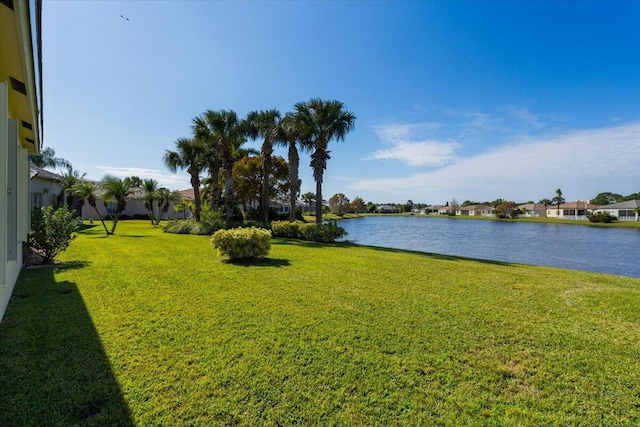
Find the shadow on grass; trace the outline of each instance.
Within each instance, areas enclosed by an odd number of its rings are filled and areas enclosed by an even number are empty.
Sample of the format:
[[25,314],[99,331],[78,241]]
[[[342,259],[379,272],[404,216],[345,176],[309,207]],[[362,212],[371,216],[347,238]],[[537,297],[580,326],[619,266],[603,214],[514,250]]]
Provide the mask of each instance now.
[[262,259],[244,260],[240,259],[236,260],[228,259],[223,261],[224,263],[229,264],[247,267],[278,267],[278,268],[290,266],[291,265],[289,261],[285,259],[261,258]]
[[80,262],[69,262],[53,268],[23,270],[18,281],[4,318],[0,325],[0,426],[45,425],[109,425],[130,426],[134,425],[130,412],[103,348],[99,337],[76,284],[71,282],[55,282],[54,270],[82,268],[87,264]]

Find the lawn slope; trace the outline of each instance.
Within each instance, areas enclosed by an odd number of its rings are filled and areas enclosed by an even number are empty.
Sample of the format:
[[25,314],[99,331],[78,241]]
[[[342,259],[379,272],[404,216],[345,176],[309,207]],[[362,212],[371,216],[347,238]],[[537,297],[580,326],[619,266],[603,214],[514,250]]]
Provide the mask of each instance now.
[[640,279],[347,245],[323,245],[274,239],[269,259],[255,264],[221,263],[206,236],[165,234],[144,222],[120,222],[116,235],[105,238],[98,227],[84,231],[63,255],[62,267],[23,271],[0,329],[0,425],[229,425],[637,425],[640,421]]

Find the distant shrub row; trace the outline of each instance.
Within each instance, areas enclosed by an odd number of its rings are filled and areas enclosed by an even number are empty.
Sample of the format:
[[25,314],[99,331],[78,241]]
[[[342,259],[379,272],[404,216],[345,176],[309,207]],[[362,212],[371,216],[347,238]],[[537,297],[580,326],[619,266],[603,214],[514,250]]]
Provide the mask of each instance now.
[[230,228],[245,228],[250,227],[269,228],[265,224],[258,221],[249,220],[232,224],[231,227],[227,227],[226,222],[222,219],[216,219],[204,220],[200,222],[196,222],[195,219],[188,219],[186,220],[171,220],[167,222],[163,228],[164,232],[176,234],[212,235],[218,230]]
[[320,224],[307,223],[300,221],[288,222],[290,221],[275,221],[271,223],[272,236],[276,237],[291,238],[324,243],[329,243],[347,235],[346,230],[334,223]]

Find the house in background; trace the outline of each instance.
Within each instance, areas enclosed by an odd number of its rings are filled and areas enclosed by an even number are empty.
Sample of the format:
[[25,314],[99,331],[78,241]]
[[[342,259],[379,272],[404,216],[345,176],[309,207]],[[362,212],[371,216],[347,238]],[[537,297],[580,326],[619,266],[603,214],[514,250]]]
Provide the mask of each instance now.
[[607,212],[611,215],[615,216],[621,221],[640,220],[639,215],[638,209],[640,209],[640,200],[631,200],[627,201],[608,205],[599,206],[594,212],[598,213],[601,212]]
[[31,209],[50,206],[55,206],[58,195],[62,192],[62,188],[59,182],[62,176],[32,165],[30,167],[30,194]]
[[22,0],[1,0],[0,5],[0,320],[4,314],[23,263],[23,246],[27,241],[30,224],[30,181],[29,154],[37,154],[41,146],[41,123],[40,106],[42,102],[42,83],[40,54],[37,59],[35,54],[41,52],[41,36],[36,26],[32,27],[32,22],[38,25],[41,21],[41,2]]
[[466,206],[459,206],[456,212],[456,215],[467,216],[493,216],[493,208],[488,205],[468,205]]
[[598,208],[598,206],[590,203],[589,201],[575,201],[573,202],[565,203],[558,206],[547,205],[547,217],[549,218],[587,220],[586,214],[592,212]]
[[[96,200],[96,205],[99,215],[94,208],[85,202],[81,209],[81,218],[84,220],[99,220],[101,215],[103,219],[107,219],[109,215],[115,213],[116,205],[115,201],[108,202],[106,206],[101,197],[101,191],[99,190],[94,193]],[[144,192],[139,188],[134,188],[132,193],[127,199],[126,209],[121,214],[121,219],[132,218],[137,218],[148,217],[148,213],[143,200]],[[171,202],[168,210],[162,219],[183,219],[183,213],[175,212],[174,206],[178,202]],[[154,214],[158,215],[159,209],[156,201],[154,204]]]
[[546,210],[552,206],[550,205],[546,205],[538,203],[528,203],[524,204],[518,205],[518,209],[522,212],[521,216],[526,217],[542,217],[542,218],[546,217]]

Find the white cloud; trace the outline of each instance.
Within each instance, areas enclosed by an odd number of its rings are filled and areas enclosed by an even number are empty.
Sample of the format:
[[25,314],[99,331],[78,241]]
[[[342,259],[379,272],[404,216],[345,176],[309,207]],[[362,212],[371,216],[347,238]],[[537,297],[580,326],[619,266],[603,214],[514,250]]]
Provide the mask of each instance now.
[[440,124],[432,122],[419,124],[379,126],[375,128],[375,132],[381,140],[391,146],[387,148],[375,151],[369,159],[382,160],[398,160],[412,167],[442,165],[455,160],[455,150],[459,145],[454,142],[441,142],[433,140],[420,140],[420,135],[426,131],[434,130],[440,127]]
[[538,139],[513,139],[519,141],[476,156],[458,160],[454,163],[432,172],[415,174],[401,178],[361,180],[350,183],[350,190],[362,192],[392,192],[400,201],[406,198],[443,201],[452,198],[479,200],[493,200],[499,197],[521,201],[531,199],[535,201],[552,195],[556,188],[560,187],[568,199],[584,199],[595,196],[599,191],[630,192],[637,191],[637,185],[640,180],[640,171],[637,166],[640,162],[640,122],[601,129],[579,131]]

